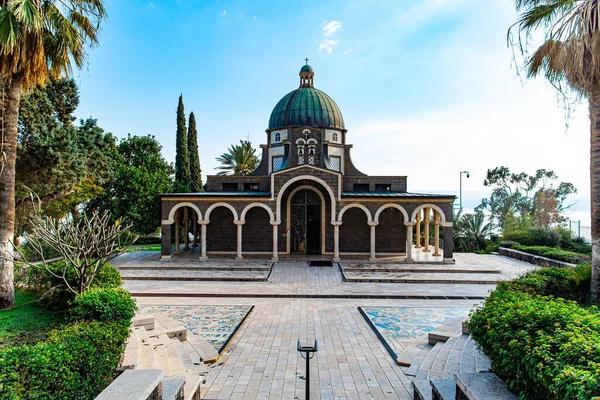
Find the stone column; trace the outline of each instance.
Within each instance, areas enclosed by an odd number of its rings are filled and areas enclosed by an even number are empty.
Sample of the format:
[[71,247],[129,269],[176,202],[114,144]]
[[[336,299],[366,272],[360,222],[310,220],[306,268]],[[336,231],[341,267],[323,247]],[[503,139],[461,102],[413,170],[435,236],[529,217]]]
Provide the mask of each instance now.
[[278,261],[278,227],[280,223],[279,221],[271,221],[271,223],[273,230],[273,236],[272,240],[273,240],[272,246],[273,250],[272,261]]
[[169,260],[171,255],[171,224],[168,223],[168,221],[163,221],[161,228],[161,260]]
[[440,256],[439,239],[439,235],[440,217],[439,213],[435,210],[434,229],[434,256]]
[[407,232],[406,233],[407,237],[406,246],[406,259],[408,263],[412,263],[413,262],[412,249],[412,242],[413,226],[412,224],[410,225],[406,225]]
[[423,252],[430,252],[429,245],[429,231],[430,225],[429,227],[430,221],[430,210],[429,208],[425,208],[424,225],[424,247]]
[[175,213],[175,247],[174,254],[178,254],[180,253],[179,242],[180,236],[179,238],[180,232],[180,209],[177,209]]
[[208,258],[207,255],[207,240],[206,236],[208,220],[201,220],[197,222],[201,225],[201,256],[198,258],[201,260],[205,260]]
[[193,243],[193,247],[198,247],[198,231],[197,233],[198,217],[197,215],[194,211],[193,218],[193,236],[194,238]]
[[443,226],[444,238],[444,244],[443,255],[445,263],[454,263],[453,254],[454,247],[453,236],[453,226]]
[[339,252],[339,227],[341,226],[342,222],[340,221],[336,221],[331,223],[333,225],[334,229],[334,255],[333,260],[334,262],[338,262],[340,261]]
[[370,255],[369,260],[372,261],[376,261],[376,227],[379,223],[375,221],[371,221],[367,223],[370,227]]
[[237,227],[237,254],[235,258],[237,260],[241,260],[243,259],[242,254],[242,227],[245,222],[246,221],[239,220],[235,220],[234,223]]
[[189,211],[187,207],[185,207],[184,210],[184,238],[185,248],[184,246],[184,251],[186,251],[190,250],[189,243]]
[[416,220],[416,233],[415,246],[416,248],[420,248],[422,247],[420,243],[421,243],[421,214],[422,210],[417,213]]

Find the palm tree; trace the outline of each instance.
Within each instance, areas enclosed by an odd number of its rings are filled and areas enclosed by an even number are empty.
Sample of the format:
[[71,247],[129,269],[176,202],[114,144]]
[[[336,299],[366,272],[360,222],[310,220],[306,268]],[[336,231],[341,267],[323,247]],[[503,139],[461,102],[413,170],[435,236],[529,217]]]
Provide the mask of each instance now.
[[484,214],[481,212],[476,212],[473,214],[464,214],[462,216],[460,212],[455,219],[454,234],[455,247],[460,251],[470,252],[484,249],[486,244],[485,240],[485,236],[491,232],[491,222],[486,223]]
[[[563,94],[572,91],[579,98],[587,98],[589,103],[591,144],[590,160],[592,250],[592,274],[590,299],[597,303],[600,289],[600,192],[600,15],[600,6],[597,0],[514,0],[517,11],[521,13],[517,22],[509,30],[509,42],[515,46],[524,58],[528,78],[542,75]],[[544,42],[530,55],[527,50],[527,40],[539,30],[543,30]]]
[[216,158],[216,160],[222,164],[215,169],[221,170],[216,174],[221,176],[226,175],[230,175],[241,176],[246,175],[254,170],[258,166],[259,160],[257,156],[255,155],[256,151],[249,140],[240,140],[240,145],[232,145],[227,152]]
[[0,141],[2,165],[0,179],[0,308],[14,306],[13,268],[13,242],[15,214],[14,192],[17,143],[17,128],[21,93],[38,85],[44,85],[49,79],[71,74],[74,63],[77,68],[83,67],[86,54],[86,44],[96,45],[100,22],[106,18],[103,0],[0,0],[0,84],[1,88]]

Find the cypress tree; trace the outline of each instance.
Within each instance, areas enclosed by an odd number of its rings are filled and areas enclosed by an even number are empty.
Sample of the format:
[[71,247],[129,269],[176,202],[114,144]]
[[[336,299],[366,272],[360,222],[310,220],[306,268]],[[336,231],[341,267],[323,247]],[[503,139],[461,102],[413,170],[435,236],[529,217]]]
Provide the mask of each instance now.
[[179,103],[177,109],[177,125],[176,148],[175,173],[175,192],[182,193],[186,193],[190,192],[190,160],[187,143],[186,128],[186,121],[182,95],[179,97]]
[[190,164],[190,186],[191,192],[202,192],[202,183],[200,162],[199,158],[198,143],[196,123],[196,119],[192,111],[189,118],[188,133],[187,140]]

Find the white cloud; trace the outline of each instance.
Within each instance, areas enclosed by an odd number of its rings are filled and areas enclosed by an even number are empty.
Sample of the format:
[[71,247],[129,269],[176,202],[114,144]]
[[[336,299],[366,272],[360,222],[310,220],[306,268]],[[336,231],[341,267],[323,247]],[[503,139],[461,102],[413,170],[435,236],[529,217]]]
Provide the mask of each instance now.
[[329,21],[324,21],[322,30],[323,28],[324,35],[325,37],[329,37],[336,33],[342,26],[342,23],[339,21],[334,21],[336,20],[328,22]]
[[345,55],[348,55],[354,52],[354,48],[350,48],[347,50],[343,51],[344,56]]
[[319,46],[319,50],[324,50],[328,53],[326,54],[330,54],[332,53],[334,48],[339,44],[339,39],[334,40],[328,39],[324,39]]
[[221,16],[226,16],[227,12],[227,10],[224,10],[220,13],[218,14]]

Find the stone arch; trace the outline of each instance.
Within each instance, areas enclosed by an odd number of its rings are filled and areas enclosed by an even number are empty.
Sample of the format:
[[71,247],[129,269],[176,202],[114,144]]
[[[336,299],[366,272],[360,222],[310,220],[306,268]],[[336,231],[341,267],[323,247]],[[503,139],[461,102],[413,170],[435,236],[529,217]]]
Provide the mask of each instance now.
[[212,204],[206,211],[205,218],[206,220],[210,220],[210,215],[213,210],[218,207],[225,207],[229,209],[233,214],[234,220],[238,220],[238,216],[237,212],[233,206],[231,204],[223,202],[219,202]]
[[189,207],[193,209],[197,214],[198,216],[198,220],[202,220],[202,214],[200,210],[197,206],[192,203],[188,202],[177,203],[170,211],[169,213],[168,220],[165,222],[172,225],[175,221],[174,218],[176,210],[182,207]]
[[277,198],[276,207],[277,221],[281,223],[281,203],[283,195],[288,187],[294,183],[298,181],[305,180],[311,180],[316,182],[322,185],[327,191],[330,197],[331,201],[331,221],[334,222],[336,221],[336,215],[335,211],[336,203],[335,195],[333,191],[329,185],[323,180],[317,177],[309,175],[303,175],[295,177],[289,180],[283,185],[278,194]]
[[379,222],[379,217],[380,215],[385,209],[390,208],[395,208],[399,210],[402,214],[404,218],[404,222],[409,222],[410,220],[407,211],[401,206],[397,204],[392,203],[388,203],[383,205],[377,210],[375,214],[374,221]]
[[357,203],[353,203],[347,205],[343,207],[338,216],[338,221],[340,222],[344,221],[342,219],[343,215],[348,209],[355,208],[359,208],[363,210],[367,216],[367,220],[368,222],[372,222],[373,221],[372,216],[369,210],[364,205]]
[[413,211],[410,222],[416,222],[416,216],[419,211],[425,208],[431,208],[436,210],[440,214],[441,220],[442,225],[447,226],[452,226],[452,222],[447,222],[445,214],[442,209],[438,206],[433,204],[423,204],[419,206]]
[[248,204],[243,210],[241,213],[240,220],[245,221],[245,218],[247,213],[251,208],[256,207],[260,207],[265,209],[268,213],[270,217],[270,222],[274,222],[275,221],[275,217],[270,207],[263,203],[256,202],[254,203]]

